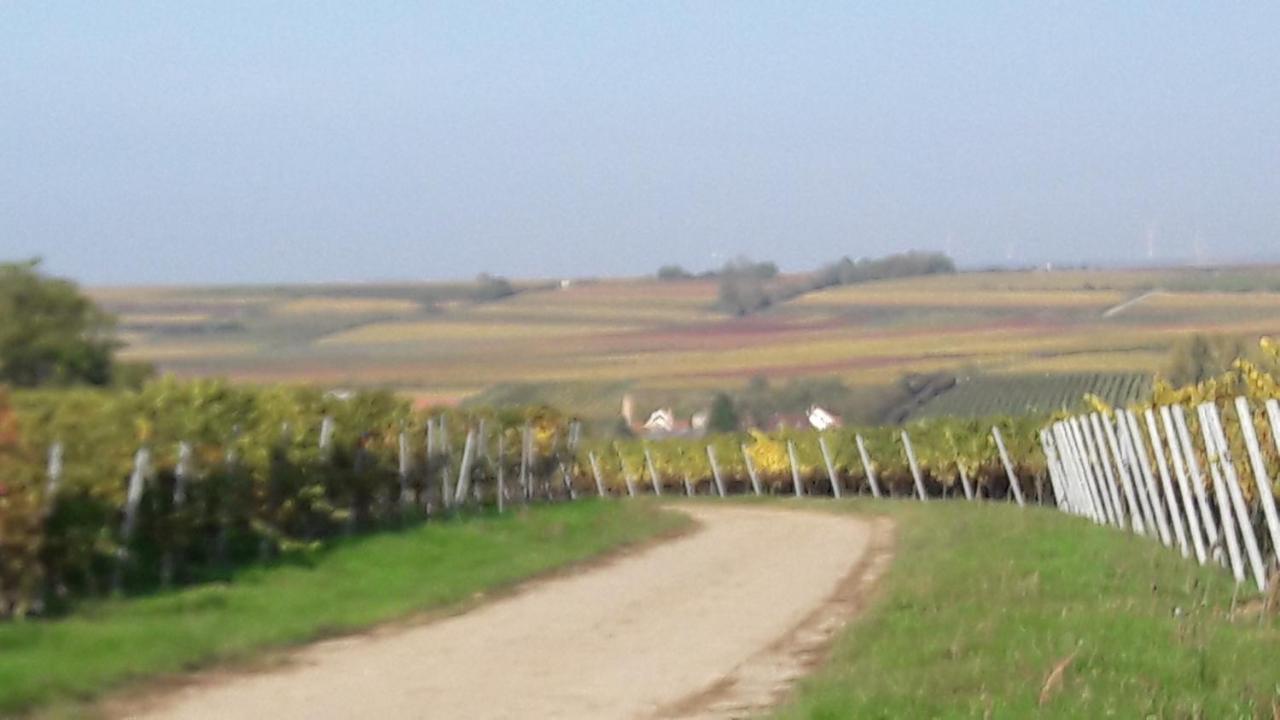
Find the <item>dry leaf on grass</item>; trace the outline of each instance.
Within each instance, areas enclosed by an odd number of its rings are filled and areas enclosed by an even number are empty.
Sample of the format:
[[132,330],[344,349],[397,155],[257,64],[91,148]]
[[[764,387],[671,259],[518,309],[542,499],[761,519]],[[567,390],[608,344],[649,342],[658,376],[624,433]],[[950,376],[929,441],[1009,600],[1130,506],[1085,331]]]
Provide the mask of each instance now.
[[1043,683],[1039,698],[1039,705],[1044,706],[1062,686],[1066,670],[1076,657],[1080,650],[1076,650],[1055,664]]

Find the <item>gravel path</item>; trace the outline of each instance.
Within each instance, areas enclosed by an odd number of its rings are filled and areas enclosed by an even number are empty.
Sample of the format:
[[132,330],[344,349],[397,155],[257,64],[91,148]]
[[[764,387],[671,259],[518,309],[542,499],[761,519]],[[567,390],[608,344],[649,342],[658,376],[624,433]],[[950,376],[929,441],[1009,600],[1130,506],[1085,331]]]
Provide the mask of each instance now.
[[676,507],[699,520],[698,531],[581,572],[538,582],[460,615],[419,625],[315,644],[292,653],[282,667],[200,681],[147,703],[147,715],[134,708],[128,715],[163,718],[467,718],[561,718],[737,717],[770,704],[817,659],[830,637],[857,608],[865,590],[888,561],[888,525],[820,511],[694,504]]

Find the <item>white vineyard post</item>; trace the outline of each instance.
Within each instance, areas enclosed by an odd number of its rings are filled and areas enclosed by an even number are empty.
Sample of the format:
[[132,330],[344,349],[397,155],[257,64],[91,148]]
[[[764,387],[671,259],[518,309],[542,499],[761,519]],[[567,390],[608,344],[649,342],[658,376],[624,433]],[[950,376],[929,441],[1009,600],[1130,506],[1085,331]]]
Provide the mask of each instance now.
[[1246,579],[1243,557],[1231,502],[1222,470],[1212,431],[1201,408],[1197,407],[1197,413],[1209,468],[1213,484],[1215,503],[1218,509],[1222,532],[1225,538],[1231,568],[1238,583],[1243,583]]
[[1054,505],[1061,511],[1068,511],[1069,505],[1062,489],[1061,469],[1058,463],[1058,459],[1048,432],[1043,429],[1038,433],[1041,447],[1046,459],[1046,464],[1054,497]]
[[1169,518],[1174,530],[1180,551],[1183,557],[1190,557],[1190,549],[1178,503],[1173,487],[1163,445],[1157,428],[1154,411],[1148,408],[1144,413],[1144,417],[1148,434],[1154,453],[1164,495],[1169,512]]
[[842,498],[842,491],[840,479],[836,470],[830,450],[825,436],[820,434],[818,438],[819,445],[832,489],[833,497],[837,499]]
[[136,525],[138,509],[142,498],[146,479],[150,472],[151,450],[144,445],[135,453],[133,467],[128,484],[123,519],[120,536],[120,546],[117,552],[115,570],[112,582],[113,592],[118,593],[122,592],[125,567],[130,558],[129,546]]
[[974,496],[972,484],[964,467],[962,462],[957,458],[956,465],[961,482],[963,491],[967,501],[974,501]]
[[908,434],[904,429],[901,433],[901,438],[907,457],[914,482],[918,498],[922,502],[927,502],[923,481],[916,457]]
[[1278,517],[1272,489],[1272,481],[1263,458],[1252,417],[1252,411],[1245,397],[1237,397],[1234,403],[1250,460],[1259,498],[1269,531],[1273,556],[1280,552],[1280,521]]
[[1102,427],[1102,421],[1099,414],[1095,412],[1083,420],[1085,433],[1090,437],[1094,446],[1098,462],[1101,468],[1112,503],[1118,517],[1118,527],[1124,528],[1130,525],[1121,496],[1119,477],[1114,473],[1106,437]]
[[42,513],[46,519],[52,515],[56,505],[56,498],[62,481],[63,469],[64,447],[62,442],[56,441],[50,447],[48,452],[45,489],[42,504]]
[[1226,440],[1219,421],[1217,406],[1213,403],[1204,403],[1199,408],[1202,420],[1202,427],[1208,431],[1207,439],[1212,443],[1212,450],[1217,458],[1232,506],[1235,511],[1235,521],[1241,535],[1250,567],[1260,591],[1266,590],[1266,575],[1256,537]]
[[[569,464],[561,460],[559,466],[566,491],[570,500],[577,500],[577,494],[571,478],[571,471],[572,459]],[[566,440],[566,451],[570,458],[573,458],[576,453],[579,434],[579,424],[575,420],[570,427],[569,434]]]
[[1059,500],[1061,508],[1070,514],[1079,515],[1083,513],[1074,485],[1067,448],[1063,446],[1060,423],[1053,423],[1048,429],[1043,432],[1047,445],[1051,451],[1058,470],[1058,481],[1060,491]]
[[1066,419],[1062,424],[1062,445],[1066,450],[1072,466],[1072,472],[1082,508],[1087,509],[1087,516],[1099,524],[1106,524],[1108,520],[1107,514],[1101,503],[1097,488],[1092,483],[1083,446],[1076,432],[1076,426]]
[[1124,448],[1117,433],[1115,424],[1116,420],[1104,413],[1099,413],[1099,421],[1104,433],[1107,445],[1126,500],[1131,528],[1135,534],[1145,535],[1150,526],[1144,522],[1143,512],[1136,493],[1132,470],[1126,462]]
[[683,482],[686,492],[686,496],[692,496],[696,494],[688,472],[683,472]]
[[1199,512],[1190,488],[1181,442],[1175,429],[1169,407],[1164,405],[1160,410],[1160,416],[1165,436],[1168,440],[1174,473],[1177,480],[1185,516],[1188,522],[1192,542],[1199,564],[1205,564],[1207,556],[1199,519]]
[[1108,521],[1096,491],[1091,482],[1085,466],[1085,459],[1082,446],[1075,434],[1075,429],[1070,420],[1061,422],[1060,429],[1061,440],[1059,447],[1061,452],[1065,452],[1069,462],[1069,468],[1079,499],[1079,505],[1095,523],[1104,524]]
[[463,454],[454,499],[455,504],[465,504],[467,495],[470,489],[472,464],[474,459],[476,439],[474,430],[468,430],[465,441]]
[[624,479],[629,497],[635,497],[637,493],[636,480],[628,468],[626,462],[619,445],[615,441],[614,446],[615,453],[618,455],[619,467]]
[[498,438],[496,452],[496,496],[497,510],[499,514],[503,513],[505,509],[506,494],[505,479],[505,432],[499,424]]
[[[1011,461],[1001,433],[997,426],[992,426],[992,433],[997,445],[998,452],[1004,466],[1010,487],[1019,506],[1025,506],[1025,501],[1018,477]],[[969,495],[967,489],[965,494]]]
[[[1183,449],[1192,488],[1195,494],[1207,541],[1207,553],[1214,558],[1213,548],[1219,542],[1220,534],[1206,492],[1206,478],[1197,458],[1192,436],[1187,425],[1185,408],[1181,405],[1176,405],[1171,408],[1174,424]],[[1225,564],[1225,551],[1219,545],[1216,559]]]
[[860,434],[855,436],[855,441],[864,470],[871,490],[874,497],[881,498],[881,492],[875,472],[875,466],[866,449],[864,441]]
[[1073,417],[1069,421],[1075,441],[1081,452],[1082,464],[1091,489],[1096,495],[1104,513],[1106,523],[1119,527],[1122,526],[1120,513],[1112,505],[1112,498],[1099,467],[1100,463],[1092,440],[1087,431],[1087,422],[1078,417]]
[[745,443],[740,445],[740,449],[744,460],[744,464],[747,470],[752,486],[754,495],[759,496],[762,494],[762,486],[756,469],[753,461]]
[[1085,431],[1085,423],[1078,417],[1072,417],[1067,422],[1071,437],[1077,450],[1084,479],[1094,502],[1101,514],[1100,522],[1113,525],[1117,524],[1117,516],[1111,504],[1111,499],[1103,481],[1102,474],[1098,469],[1092,445]]
[[645,446],[643,451],[646,464],[651,480],[653,489],[656,496],[662,496],[662,482],[657,472],[648,446]]
[[522,426],[521,435],[521,456],[519,472],[519,483],[524,502],[531,500],[533,495],[533,490],[530,476],[531,446],[531,425],[527,422]]
[[325,415],[322,420],[318,444],[321,451],[326,454],[331,450],[335,426],[334,420],[331,416]]
[[413,503],[413,495],[410,483],[410,477],[412,469],[412,454],[410,450],[409,437],[407,431],[401,430],[398,435],[398,477],[401,491],[399,501],[403,511],[408,509]]
[[709,464],[711,468],[718,495],[722,498],[726,496],[726,488],[713,445],[706,445],[706,452]]
[[604,497],[606,492],[600,468],[597,457],[593,451],[589,451],[588,456],[589,461],[592,471],[599,497]]
[[793,482],[794,496],[798,498],[803,496],[802,482],[796,457],[795,446],[793,441],[788,440],[787,447],[792,478]]
[[1134,416],[1126,410],[1120,410],[1117,414],[1125,428],[1132,460],[1131,467],[1136,467],[1142,482],[1138,483],[1140,499],[1145,498],[1152,517],[1147,523],[1157,528],[1161,542],[1167,546],[1172,546],[1173,540],[1159,499],[1145,446]]

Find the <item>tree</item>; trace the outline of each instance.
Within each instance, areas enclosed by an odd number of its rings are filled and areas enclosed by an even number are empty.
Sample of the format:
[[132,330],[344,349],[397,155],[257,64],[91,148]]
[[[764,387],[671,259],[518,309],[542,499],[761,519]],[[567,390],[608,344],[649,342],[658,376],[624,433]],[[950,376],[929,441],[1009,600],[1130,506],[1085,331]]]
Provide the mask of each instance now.
[[668,264],[660,267],[657,272],[657,279],[664,281],[673,281],[690,279],[694,276],[679,265],[673,264]]
[[486,273],[482,273],[476,277],[476,286],[471,295],[474,302],[485,302],[497,300],[514,295],[516,291],[512,285],[507,279]]
[[732,400],[726,393],[716,393],[711,404],[707,424],[708,432],[734,432],[738,430],[740,421]]
[[114,367],[113,354],[119,345],[113,335],[114,319],[81,293],[75,283],[43,275],[39,269],[39,259],[24,262],[0,264],[0,381],[23,387],[85,383],[104,386],[112,381]]
[[1208,379],[1219,376],[1231,369],[1237,359],[1249,359],[1251,349],[1241,338],[1229,336],[1207,336],[1203,334],[1195,334],[1179,340],[1172,346],[1168,365],[1166,370],[1169,382],[1178,387],[1198,384]]

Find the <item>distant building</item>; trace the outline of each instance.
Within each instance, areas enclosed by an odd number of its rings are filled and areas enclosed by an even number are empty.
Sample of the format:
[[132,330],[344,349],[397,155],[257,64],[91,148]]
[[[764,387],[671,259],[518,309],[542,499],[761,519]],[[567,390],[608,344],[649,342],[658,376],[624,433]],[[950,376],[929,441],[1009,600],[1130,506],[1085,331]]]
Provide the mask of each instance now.
[[807,419],[810,426],[819,431],[823,431],[834,428],[838,428],[843,426],[843,419],[839,416],[819,406],[815,405],[810,407],[807,413]]
[[645,431],[649,433],[670,433],[674,431],[676,424],[675,416],[673,412],[670,408],[661,408],[652,412],[649,417],[642,426]]

